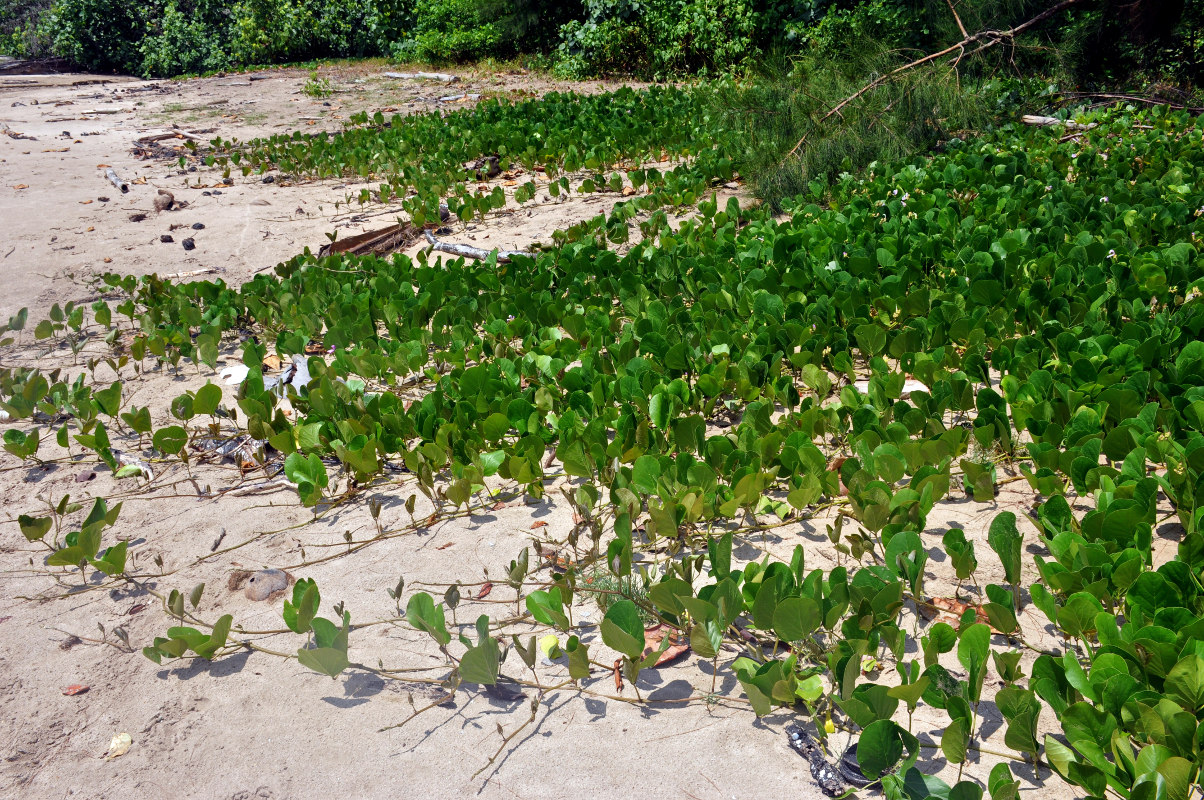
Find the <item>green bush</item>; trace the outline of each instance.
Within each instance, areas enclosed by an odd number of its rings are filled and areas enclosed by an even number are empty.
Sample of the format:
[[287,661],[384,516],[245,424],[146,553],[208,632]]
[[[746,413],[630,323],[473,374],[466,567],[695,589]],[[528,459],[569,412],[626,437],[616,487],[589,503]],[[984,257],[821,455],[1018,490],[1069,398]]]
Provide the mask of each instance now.
[[127,0],[56,0],[44,24],[55,53],[90,69],[159,76],[220,70],[233,66],[308,60],[316,58],[367,56],[388,52],[389,42],[400,37],[411,17],[405,0],[240,0],[232,5],[216,0],[153,0],[137,3]]
[[504,36],[500,25],[486,20],[484,5],[478,0],[435,0],[417,4],[414,10],[413,27],[409,35],[393,47],[394,56],[403,60],[417,60],[438,63],[447,62],[458,63],[487,57],[512,55],[517,51],[513,41]]
[[841,54],[864,41],[873,41],[885,47],[922,47],[924,35],[929,32],[918,25],[913,3],[903,0],[869,0],[865,2],[843,2],[838,0],[824,4],[823,12],[816,3],[814,19],[809,14],[803,23],[790,26],[791,37],[826,53]]
[[586,18],[580,22],[570,22],[561,28],[562,41],[558,52],[560,73],[574,78],[609,72],[631,73],[660,78],[687,72],[710,74],[738,65],[753,54],[759,16],[752,3],[739,0],[586,0]]
[[1075,83],[1087,86],[1110,87],[1127,84],[1136,87],[1155,82],[1189,86],[1199,84],[1204,73],[1204,2],[1189,0],[1184,2],[1100,0],[1094,7],[1074,16],[1064,32],[1063,65]]
[[140,72],[146,75],[172,75],[220,70],[231,66],[232,58],[228,48],[229,36],[229,13],[224,4],[213,0],[169,0],[153,22],[148,21],[147,34],[138,47],[142,55]]
[[24,58],[34,58],[49,55],[51,51],[51,43],[42,24],[52,4],[52,0],[0,0],[0,54]]
[[49,15],[48,28],[55,54],[68,59],[86,69],[135,73],[141,72],[142,56],[138,46],[146,32],[146,4],[135,0],[57,0]]
[[232,56],[241,64],[258,64],[304,60],[316,58],[375,55],[385,51],[387,41],[397,35],[407,15],[402,4],[388,0],[241,0],[233,6],[233,33]]

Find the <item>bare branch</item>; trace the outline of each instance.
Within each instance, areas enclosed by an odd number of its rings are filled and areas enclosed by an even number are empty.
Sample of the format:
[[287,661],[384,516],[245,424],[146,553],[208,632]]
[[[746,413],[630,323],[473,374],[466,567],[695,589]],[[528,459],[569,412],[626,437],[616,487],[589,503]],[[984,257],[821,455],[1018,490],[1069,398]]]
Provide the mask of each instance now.
[[[487,259],[493,251],[475,247],[469,245],[440,242],[429,230],[424,230],[425,237],[430,244],[430,249],[456,256],[481,260]],[[532,252],[520,251],[496,250],[498,263],[508,262],[515,256],[519,256],[536,259],[537,254]]]
[[964,39],[970,37],[961,19],[957,12],[952,0],[946,0],[952,14]]

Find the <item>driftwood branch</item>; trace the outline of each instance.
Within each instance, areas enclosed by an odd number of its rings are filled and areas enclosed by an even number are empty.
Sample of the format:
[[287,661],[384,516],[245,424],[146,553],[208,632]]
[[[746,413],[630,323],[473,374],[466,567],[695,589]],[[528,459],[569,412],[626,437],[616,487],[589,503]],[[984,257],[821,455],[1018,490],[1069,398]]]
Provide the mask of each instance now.
[[113,168],[109,167],[105,171],[106,176],[111,183],[123,193],[129,193],[129,187],[127,183],[119,177]]
[[1062,120],[1055,117],[1038,115],[1022,115],[1021,122],[1026,125],[1043,127],[1058,126],[1062,126],[1071,131],[1084,131],[1096,127],[1096,123],[1085,124],[1072,121]]
[[946,1],[962,35],[964,38],[968,38],[969,34],[956,10],[953,0],[946,0]]
[[208,268],[202,268],[189,271],[178,272],[161,276],[163,280],[177,280],[211,274],[216,274],[225,270],[213,267]]
[[[1004,31],[986,30],[966,36],[960,41],[940,51],[929,54],[899,67],[874,79],[830,108],[819,120],[821,124],[840,112],[847,106],[873,90],[889,82],[899,75],[957,52],[964,52],[967,47],[976,44],[980,45],[970,54],[977,53],[1010,39],[1065,9],[1082,1],[1080,0],[1062,0],[1024,23]],[[789,152],[785,158],[793,157],[808,139],[804,135]]]
[[1095,98],[1115,102],[1127,102],[1140,103],[1152,106],[1166,106],[1172,109],[1183,110],[1193,113],[1204,113],[1204,108],[1184,105],[1160,98],[1129,94],[1113,93],[1081,92],[1060,92],[1061,97],[1088,99]]
[[[425,237],[430,245],[431,250],[445,253],[456,256],[481,260],[487,259],[494,250],[489,250],[462,244],[456,244],[441,242],[428,230],[424,230]],[[509,262],[513,257],[518,256],[530,258],[536,258],[538,254],[525,251],[518,251],[496,250],[497,255],[496,260],[500,263]]]
[[439,81],[445,83],[453,83],[459,81],[459,76],[445,73],[418,72],[412,73],[384,72],[382,76],[397,79],[422,79]]

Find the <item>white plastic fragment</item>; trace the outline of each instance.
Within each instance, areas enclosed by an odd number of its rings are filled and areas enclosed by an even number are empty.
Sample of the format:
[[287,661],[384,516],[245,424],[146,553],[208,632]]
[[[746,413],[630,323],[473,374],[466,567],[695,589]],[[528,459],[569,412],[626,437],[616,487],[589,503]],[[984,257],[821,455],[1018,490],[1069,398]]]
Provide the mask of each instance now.
[[234,386],[239,385],[244,381],[249,373],[249,369],[246,365],[238,364],[227,367],[221,371],[220,376],[226,384]]
[[[905,400],[910,397],[911,393],[915,391],[930,392],[929,387],[917,380],[909,378],[904,381],[900,397]],[[856,390],[862,394],[868,394],[869,388],[869,379],[861,379],[854,382],[852,385]]]

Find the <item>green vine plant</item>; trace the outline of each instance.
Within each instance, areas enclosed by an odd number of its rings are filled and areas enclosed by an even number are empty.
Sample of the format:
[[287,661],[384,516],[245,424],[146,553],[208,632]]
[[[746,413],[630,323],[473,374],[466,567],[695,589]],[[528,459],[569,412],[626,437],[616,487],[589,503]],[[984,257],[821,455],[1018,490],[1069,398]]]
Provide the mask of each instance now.
[[[796,745],[834,792],[869,784],[893,798],[1017,798],[1020,784],[1007,763],[974,775],[988,708],[1004,719],[1003,757],[1053,771],[1082,797],[1181,800],[1198,797],[1204,714],[1204,275],[1198,250],[1204,169],[1199,121],[1183,114],[1123,110],[1097,114],[1076,137],[1011,126],[929,158],[845,176],[825,196],[797,197],[785,217],[703,201],[694,217],[616,253],[605,236],[564,237],[554,248],[509,262],[300,255],[241,286],[107,275],[89,326],[78,320],[90,357],[78,374],[6,364],[0,377],[6,451],[27,464],[63,458],[75,447],[133,481],[190,480],[199,450],[242,446],[317,515],[358,502],[371,513],[373,534],[289,567],[299,572],[443,520],[561,491],[576,520],[562,539],[536,540],[486,580],[433,585],[399,579],[389,590],[397,616],[355,625],[341,602],[322,618],[319,586],[305,575],[291,587],[282,614],[297,649],[271,650],[229,616],[205,621],[198,612],[205,587],[161,593],[147,584],[171,574],[137,567],[124,541],[100,549],[121,508],[98,499],[79,530],[63,534],[70,498],[15,522],[58,582],[99,571],[98,587],[134,583],[155,595],[174,624],[142,650],[150,660],[217,659],[243,649],[292,660],[334,679],[350,669],[405,679],[443,692],[400,725],[473,685],[513,700],[530,693],[531,718],[501,739],[487,770],[555,690],[645,705],[640,676],[687,649],[711,666],[712,686],[679,701],[739,705],[761,718],[787,710],[799,723]],[[153,412],[126,403],[146,360],[213,373],[220,354],[240,354],[246,375],[231,392],[210,381]],[[355,662],[356,633],[378,623],[419,630],[445,661],[436,675],[417,667]],[[499,104],[453,120],[441,143],[455,164],[461,128],[479,138],[540,117]],[[991,512],[985,543],[953,528],[934,538],[926,523],[938,504],[966,497]],[[767,539],[803,524],[821,524],[841,563],[816,566],[806,547]],[[330,140],[289,138],[263,157],[290,171],[326,158]],[[943,576],[971,601],[935,619],[933,546],[940,541]],[[372,490],[402,488],[409,523],[388,528],[369,504]],[[605,116],[606,102],[552,96],[549,114],[577,105],[603,115],[601,138],[629,130]],[[1035,502],[1027,520],[997,505],[1003,484],[1027,485]],[[375,123],[340,141],[391,143],[406,124]],[[834,779],[823,769],[839,729],[857,737]],[[916,768],[922,756],[957,769],[953,786]],[[917,711],[940,720],[938,739],[923,742],[912,727]],[[1154,531],[1173,518],[1173,552],[1155,556]],[[467,601],[499,610],[459,623],[455,613]],[[1055,634],[1036,637],[1019,622],[1038,613]],[[602,619],[581,619],[586,599],[602,597]],[[269,346],[290,371],[265,375]],[[1022,526],[1036,527],[1035,554],[1026,559]],[[21,314],[7,324],[10,348],[27,323]],[[720,674],[736,678],[738,697],[717,690]]]

